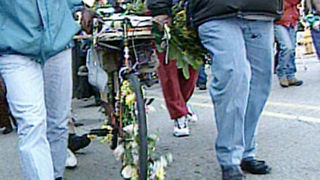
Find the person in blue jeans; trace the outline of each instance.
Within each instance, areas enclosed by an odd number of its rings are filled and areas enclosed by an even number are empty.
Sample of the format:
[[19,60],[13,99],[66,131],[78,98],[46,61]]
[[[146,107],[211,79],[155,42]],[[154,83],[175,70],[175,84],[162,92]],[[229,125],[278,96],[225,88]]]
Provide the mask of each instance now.
[[[218,133],[215,146],[218,160],[222,170],[222,180],[240,180],[244,179],[243,171],[254,174],[267,174],[271,172],[271,167],[267,165],[265,161],[256,160],[256,140],[258,120],[264,107],[270,92],[272,76],[273,46],[274,37],[273,22],[276,18],[280,18],[283,7],[283,0],[262,0],[256,1],[248,0],[236,1],[214,0],[189,0],[187,7],[187,20],[190,28],[197,29],[201,41],[204,47],[209,51],[212,58],[211,70],[213,78],[210,85],[210,92],[214,106],[214,110]],[[171,12],[172,0],[150,0],[146,2],[153,15],[159,20],[165,22],[171,22]]]
[[285,0],[284,12],[283,16],[280,20],[275,22],[275,28],[274,26],[275,35],[275,39],[277,43],[278,49],[278,63],[276,69],[276,73],[279,79],[280,85],[285,88],[291,86],[299,86],[303,84],[303,81],[299,80],[295,77],[296,71],[295,55],[296,41],[297,24],[299,19],[299,12],[297,7],[301,0]]
[[[71,105],[72,91],[71,53],[70,46],[74,35],[79,31],[80,27],[73,18],[73,13],[77,8],[82,6],[82,0],[35,0],[31,1],[0,1],[0,73],[4,80],[7,90],[7,99],[12,115],[17,119],[19,140],[18,147],[23,171],[27,180],[62,180],[66,162],[67,152],[68,129],[67,124],[69,119]],[[82,9],[83,24],[87,31],[90,26],[92,17],[88,16],[87,9]]]
[[311,20],[311,22],[309,22],[311,26],[311,31],[313,42],[315,47],[318,60],[320,60],[320,0],[308,0],[306,1],[307,7],[307,9],[312,16],[312,19],[306,19],[308,20],[306,21]]
[[199,71],[198,78],[196,84],[196,85],[199,89],[200,90],[206,90],[207,88],[206,83],[207,85],[207,75],[205,71],[205,64],[203,64],[199,67]]

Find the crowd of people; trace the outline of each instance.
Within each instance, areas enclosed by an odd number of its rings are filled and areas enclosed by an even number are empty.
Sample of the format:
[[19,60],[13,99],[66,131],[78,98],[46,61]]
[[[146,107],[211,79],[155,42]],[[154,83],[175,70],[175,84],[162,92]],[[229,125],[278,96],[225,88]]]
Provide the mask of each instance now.
[[[244,179],[243,171],[253,174],[267,174],[271,172],[271,167],[264,161],[256,159],[257,148],[256,144],[257,126],[263,109],[270,93],[274,55],[274,45],[276,41],[278,52],[276,73],[282,87],[301,86],[304,82],[296,78],[295,50],[297,27],[299,19],[298,5],[302,0],[262,0],[256,1],[248,0],[236,1],[214,0],[185,0],[187,11],[187,19],[190,29],[196,29],[202,44],[209,52],[211,60],[211,73],[213,77],[208,87],[214,107],[214,111],[218,134],[215,145],[217,158],[221,167],[223,180],[240,180]],[[83,4],[81,0],[63,0],[58,2],[51,0],[38,0],[36,1],[0,1],[0,74],[4,81],[0,80],[0,127],[6,127],[4,133],[10,133],[13,129],[11,121],[15,122],[19,139],[18,147],[21,159],[22,169],[27,180],[62,180],[68,154],[67,149],[74,152],[88,145],[91,141],[85,136],[76,136],[74,131],[69,132],[68,124],[71,118],[72,84],[72,38],[81,29],[74,19],[73,13],[79,9],[83,17],[81,23],[83,29],[89,33],[92,25],[91,19],[95,16]],[[170,117],[173,121],[173,134],[176,138],[190,135],[189,122],[199,119],[188,102],[197,86],[201,90],[207,90],[207,77],[204,64],[197,70],[189,67],[190,79],[185,79],[181,70],[177,68],[176,59],[171,59],[165,64],[166,52],[156,52],[159,60],[158,74],[162,90]],[[179,1],[165,0],[147,0],[146,3],[157,22],[170,25],[172,20],[171,7]],[[311,30],[318,57],[320,60],[320,30],[319,23],[311,24]],[[320,0],[307,0],[307,10],[316,16],[320,14]]]

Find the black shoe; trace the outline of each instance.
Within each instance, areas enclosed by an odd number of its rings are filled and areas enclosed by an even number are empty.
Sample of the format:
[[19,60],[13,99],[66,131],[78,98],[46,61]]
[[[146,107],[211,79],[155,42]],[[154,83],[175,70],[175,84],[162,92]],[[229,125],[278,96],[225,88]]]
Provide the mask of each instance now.
[[[2,133],[4,134],[8,134],[12,132],[13,130],[13,128],[11,124],[9,124],[4,130]],[[10,123],[10,122],[9,121],[9,123]]]
[[269,174],[271,172],[272,168],[270,166],[266,165],[265,161],[260,161],[253,159],[251,160],[242,160],[241,165],[240,165],[242,170],[249,173],[254,174],[258,174],[262,175],[265,174]]
[[244,176],[241,170],[238,166],[233,166],[235,167],[222,168],[222,179],[225,180],[244,180]]
[[81,135],[83,136],[78,136],[74,134],[73,135],[69,135],[68,144],[68,148],[73,152],[75,152],[79,150],[88,146],[91,142],[91,141],[87,136],[87,134]]
[[58,177],[60,178],[56,178],[55,180],[63,180],[62,177]]

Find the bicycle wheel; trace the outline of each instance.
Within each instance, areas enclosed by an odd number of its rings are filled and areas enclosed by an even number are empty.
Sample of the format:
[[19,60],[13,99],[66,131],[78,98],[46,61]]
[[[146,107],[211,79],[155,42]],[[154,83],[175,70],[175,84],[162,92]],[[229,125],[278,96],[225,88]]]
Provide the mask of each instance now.
[[146,180],[147,178],[147,167],[148,153],[147,132],[146,114],[145,107],[145,103],[141,87],[141,84],[136,74],[128,74],[127,78],[130,82],[132,88],[136,96],[136,117],[138,121],[138,125],[139,143],[139,180]]

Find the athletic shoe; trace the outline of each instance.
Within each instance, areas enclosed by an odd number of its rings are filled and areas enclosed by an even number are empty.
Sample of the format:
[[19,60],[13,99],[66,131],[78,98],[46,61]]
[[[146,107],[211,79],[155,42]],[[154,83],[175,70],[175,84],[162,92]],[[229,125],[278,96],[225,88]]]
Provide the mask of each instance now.
[[190,135],[190,131],[188,125],[188,120],[186,116],[184,116],[180,118],[174,120],[174,127],[173,134],[175,137],[179,137],[188,136]]
[[66,168],[71,169],[75,168],[77,165],[77,159],[73,153],[70,149],[67,149],[67,153],[66,166],[65,164]]
[[187,103],[188,112],[187,117],[188,121],[190,122],[194,122],[194,123],[198,121],[198,117],[194,110],[193,109],[191,105],[192,104]]

